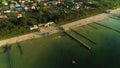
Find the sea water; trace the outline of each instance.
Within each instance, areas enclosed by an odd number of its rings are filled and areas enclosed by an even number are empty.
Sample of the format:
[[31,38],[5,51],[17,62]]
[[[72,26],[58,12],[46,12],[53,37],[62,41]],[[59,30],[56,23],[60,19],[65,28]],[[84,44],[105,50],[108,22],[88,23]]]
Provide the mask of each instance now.
[[[11,47],[9,52],[1,53],[0,56],[0,68],[120,68],[120,32],[119,34],[120,28],[120,20],[109,18],[102,21],[98,22],[97,23],[101,24],[101,25],[96,24],[96,23],[92,23],[72,30],[78,32],[76,33],[72,31],[67,31],[71,34],[75,37],[76,37],[83,42],[90,46],[92,48],[89,50],[85,48],[85,47],[74,40],[65,34],[63,33],[59,33],[45,37],[41,38],[28,40],[26,41],[20,42],[17,44],[15,44]],[[19,44],[23,53],[23,54],[20,53],[20,49],[18,46]],[[109,27],[111,28],[109,28],[104,27],[105,26]],[[96,43],[94,43],[90,42],[92,41]],[[102,25],[104,26],[101,26]],[[118,31],[115,31],[116,30]]]

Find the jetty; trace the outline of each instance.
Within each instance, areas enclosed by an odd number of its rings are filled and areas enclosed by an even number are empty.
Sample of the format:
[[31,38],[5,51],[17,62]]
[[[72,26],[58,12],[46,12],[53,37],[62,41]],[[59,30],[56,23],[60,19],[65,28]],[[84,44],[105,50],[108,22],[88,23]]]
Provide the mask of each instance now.
[[5,48],[4,52],[7,52],[8,60],[9,64],[9,68],[13,68],[12,59],[11,60],[10,50],[10,46],[7,44],[8,45],[4,46],[4,50]]
[[106,28],[110,29],[116,32],[120,33],[120,31],[107,26],[103,25],[99,23],[94,22],[96,23],[95,24],[99,25]]
[[110,16],[110,18],[120,20],[120,18],[119,18],[116,16]]
[[91,27],[91,28],[98,29],[97,27],[90,24],[87,25]]
[[64,33],[74,40],[82,45],[89,50],[92,48],[89,46],[88,45],[77,38],[73,36],[69,33],[65,31],[64,32]]
[[93,44],[96,45],[96,43],[95,42],[91,40],[87,37],[79,33],[73,29],[70,30],[72,31],[84,38]]
[[21,46],[20,46],[19,42],[16,42],[16,44],[18,48],[21,55],[23,55],[23,51]]

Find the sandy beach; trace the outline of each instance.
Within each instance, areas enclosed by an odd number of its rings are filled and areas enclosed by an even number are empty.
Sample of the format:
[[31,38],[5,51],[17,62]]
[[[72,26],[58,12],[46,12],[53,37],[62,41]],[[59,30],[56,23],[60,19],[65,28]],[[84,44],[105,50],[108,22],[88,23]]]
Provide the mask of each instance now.
[[104,13],[100,14],[99,14],[95,16],[90,17],[76,21],[68,24],[62,25],[60,26],[63,28],[74,28],[85,25],[91,23],[100,21],[104,19],[108,18],[108,15]]
[[[74,28],[84,25],[91,23],[100,21],[105,19],[108,18],[108,14],[104,13],[103,13],[101,14],[100,14],[90,17],[83,19],[73,22],[63,25],[61,25],[61,27],[66,28],[72,28],[70,27]],[[41,32],[36,32],[32,33],[24,35],[11,38],[3,40],[0,41],[0,46],[3,46],[7,44],[15,44],[13,43],[24,41],[30,39],[44,37],[39,33]],[[59,28],[58,30],[56,26],[55,28],[50,28],[52,29],[46,32],[49,32],[49,35],[52,34],[59,32]],[[112,11],[113,14],[117,14],[119,10],[119,14],[120,12],[120,8]]]

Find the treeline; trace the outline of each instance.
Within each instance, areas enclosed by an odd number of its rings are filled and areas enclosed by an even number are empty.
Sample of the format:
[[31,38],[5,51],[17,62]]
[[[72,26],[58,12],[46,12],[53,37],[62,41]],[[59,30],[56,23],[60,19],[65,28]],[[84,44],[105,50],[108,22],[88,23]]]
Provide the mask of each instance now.
[[114,8],[120,7],[120,0],[73,0],[76,2],[89,2],[100,3],[98,4],[105,6],[103,7]]
[[35,25],[42,23],[45,23],[49,21],[50,19],[47,12],[42,10],[33,10],[30,12],[31,11],[26,11],[22,18],[18,18],[14,17],[14,14],[5,14],[9,17],[8,18],[2,19],[0,19],[0,39],[2,39],[15,36],[24,34],[32,32],[33,32],[35,31],[30,31],[30,26],[31,28],[34,24]]
[[30,32],[32,32],[28,30],[30,29],[26,26],[18,25],[16,25],[15,21],[14,23],[10,21],[6,20],[5,20],[1,22],[0,20],[0,39],[2,39],[10,37],[15,36],[26,33]]

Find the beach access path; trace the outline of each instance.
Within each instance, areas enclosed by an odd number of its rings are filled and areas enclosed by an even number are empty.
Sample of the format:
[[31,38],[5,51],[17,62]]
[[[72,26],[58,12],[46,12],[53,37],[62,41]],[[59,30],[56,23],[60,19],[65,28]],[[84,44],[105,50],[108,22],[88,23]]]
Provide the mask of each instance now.
[[[101,21],[107,18],[108,18],[108,14],[104,13],[103,13],[101,14],[100,14],[93,16],[83,19],[76,21],[66,24],[60,26],[60,27],[67,28],[74,28],[85,25],[91,23]],[[0,40],[0,46],[3,46],[8,44],[11,45],[9,44],[14,44],[14,43],[23,41],[35,38],[38,38],[43,37],[39,32],[36,32],[28,34],[15,37],[3,40]],[[58,27],[54,28],[53,27],[50,31],[46,31],[49,32],[49,35],[59,32],[58,28],[57,30]],[[120,12],[120,8],[112,11],[114,15],[115,14],[119,12],[118,11]],[[52,30],[52,31],[51,32],[51,30]]]

